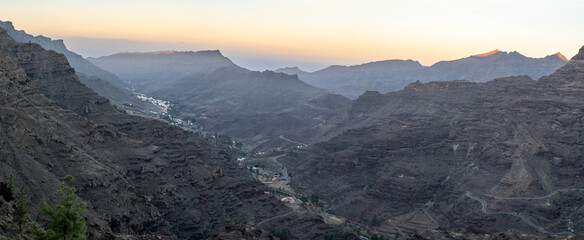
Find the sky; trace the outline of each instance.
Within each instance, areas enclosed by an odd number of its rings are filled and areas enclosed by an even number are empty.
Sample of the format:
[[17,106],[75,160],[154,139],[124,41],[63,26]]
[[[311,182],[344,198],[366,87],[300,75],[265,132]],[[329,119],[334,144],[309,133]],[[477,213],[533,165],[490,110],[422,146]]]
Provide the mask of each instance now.
[[160,0],[51,0],[0,0],[0,20],[13,22],[16,28],[31,34],[63,39],[68,48],[86,57],[97,57],[122,52],[169,50],[197,50],[218,49],[237,64],[255,70],[273,69],[288,66],[298,66],[305,70],[313,71],[331,65],[353,65],[373,61],[393,59],[413,59],[427,66],[442,60],[452,60],[497,49],[504,51],[517,51],[529,57],[542,57],[559,52],[571,59],[584,44],[584,1],[580,0],[391,0]]

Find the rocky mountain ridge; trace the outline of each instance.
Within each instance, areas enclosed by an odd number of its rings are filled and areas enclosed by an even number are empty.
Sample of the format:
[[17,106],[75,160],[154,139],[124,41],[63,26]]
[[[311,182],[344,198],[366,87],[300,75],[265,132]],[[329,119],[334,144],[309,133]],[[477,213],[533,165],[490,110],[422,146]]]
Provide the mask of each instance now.
[[[0,83],[2,93],[0,100],[0,176],[14,175],[17,185],[24,185],[32,203],[38,203],[41,197],[47,197],[50,203],[56,200],[55,191],[58,187],[60,178],[67,173],[74,174],[76,179],[74,183],[82,200],[88,202],[88,208],[83,215],[87,218],[89,239],[109,239],[127,236],[137,237],[153,234],[172,239],[201,239],[223,230],[226,225],[245,222],[254,223],[283,214],[288,214],[291,210],[266,193],[266,188],[241,169],[222,152],[194,134],[158,121],[129,115],[121,111],[81,83],[63,55],[42,49],[40,45],[30,43],[17,43],[4,31],[0,31]],[[320,217],[308,214],[282,220],[297,237],[304,238],[322,237],[329,232],[350,238],[342,229],[325,224]],[[274,227],[270,221],[261,227]]]
[[578,190],[540,200],[505,200],[505,197],[519,197],[542,196],[559,189],[582,189],[582,175],[581,149],[584,113],[581,108],[584,91],[584,46],[577,55],[555,73],[535,81],[526,76],[502,78],[484,83],[456,81],[422,83],[414,82],[401,91],[388,93],[368,92],[358,98],[349,109],[347,119],[340,127],[344,131],[327,141],[312,145],[302,151],[289,154],[280,159],[294,177],[291,185],[296,191],[306,195],[318,193],[321,199],[330,204],[332,213],[358,221],[369,222],[374,215],[382,219],[378,231],[390,236],[396,233],[408,235],[422,230],[448,226],[452,228],[476,228],[481,233],[492,233],[506,229],[515,228],[526,234],[544,234],[516,216],[482,213],[479,201],[465,196],[466,192],[481,196],[497,196],[501,198],[483,197],[488,211],[513,212],[528,218],[534,225],[551,233],[570,232],[582,234],[581,208],[575,202],[584,197]]
[[147,108],[147,106],[137,99],[125,88],[129,87],[119,77],[98,67],[81,56],[67,49],[63,40],[54,40],[50,38],[42,36],[33,36],[22,30],[16,30],[11,21],[0,21],[0,28],[3,28],[11,38],[20,43],[35,43],[41,45],[44,49],[53,50],[66,56],[71,65],[75,70],[81,82],[91,88],[99,94],[107,98],[113,103],[117,105],[127,104],[131,104],[139,106],[143,108]]
[[115,73],[124,79],[131,82],[154,97],[168,100],[179,105],[182,114],[193,117],[208,131],[217,132],[235,137],[247,143],[253,149],[269,141],[279,141],[278,135],[285,135],[304,140],[310,133],[309,128],[318,126],[319,122],[313,119],[329,113],[330,109],[310,107],[309,100],[328,94],[325,90],[314,87],[303,82],[296,77],[270,71],[258,72],[239,67],[219,52],[220,51],[137,53],[122,53],[90,60],[97,65]]
[[168,86],[172,86],[176,81],[194,74],[211,72],[222,67],[235,67],[236,65],[229,59],[223,56],[219,50],[209,50],[207,51],[175,51],[139,52],[125,52],[97,58],[88,58],[89,61],[104,69],[114,73],[125,81],[131,82],[135,87],[140,88],[145,91],[153,91]]
[[526,57],[516,52],[506,52],[495,50],[490,52],[479,54],[456,60],[438,62],[430,66],[423,66],[416,61],[408,60],[390,60],[374,62],[351,66],[332,66],[313,72],[305,72],[296,68],[283,68],[274,71],[298,76],[302,80],[308,83],[348,97],[354,99],[367,90],[383,92],[398,91],[409,84],[418,80],[422,82],[458,80],[466,80],[474,82],[485,82],[497,78],[511,76],[527,75],[534,79],[538,79],[543,76],[548,75],[567,63],[567,58],[560,53],[553,54],[542,58],[532,58]]

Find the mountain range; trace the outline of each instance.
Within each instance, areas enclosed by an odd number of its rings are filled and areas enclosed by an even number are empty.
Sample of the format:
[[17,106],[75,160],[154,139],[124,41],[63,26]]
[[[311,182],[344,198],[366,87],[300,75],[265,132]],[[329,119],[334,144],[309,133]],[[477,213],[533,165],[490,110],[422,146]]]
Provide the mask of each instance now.
[[551,74],[560,67],[566,64],[567,58],[560,53],[553,54],[543,58],[528,58],[516,52],[509,53],[495,50],[490,52],[451,61],[442,61],[429,66],[423,66],[419,62],[411,60],[391,60],[374,62],[351,66],[332,66],[313,72],[305,72],[295,67],[278,69],[274,71],[298,76],[302,80],[312,85],[326,89],[332,92],[344,95],[352,99],[356,98],[366,91],[372,91],[387,92],[400,90],[409,84],[418,80],[422,82],[457,80],[466,80],[474,82],[485,82],[497,78],[511,76],[527,75],[534,79]]
[[[231,224],[242,223],[257,224],[261,222],[263,228],[268,229],[284,224],[295,235],[302,238],[321,238],[327,234],[351,239],[351,234],[337,226],[325,224],[321,218],[309,212],[293,212],[268,193],[267,187],[254,180],[246,170],[240,168],[221,151],[197,135],[159,121],[126,114],[80,82],[64,55],[43,49],[39,44],[16,42],[0,27],[0,85],[3,93],[0,98],[0,174],[4,179],[13,174],[16,185],[25,186],[31,203],[38,203],[41,198],[46,198],[50,204],[57,200],[56,191],[63,176],[68,173],[75,175],[74,185],[81,200],[89,204],[83,216],[87,219],[89,239],[141,239],[145,238],[168,239],[202,239],[222,231]],[[1,209],[6,209],[7,204],[2,198]],[[32,211],[33,219],[37,219],[36,211]],[[0,233],[7,234],[3,228]]]
[[584,46],[578,54],[557,71],[536,81],[526,76],[500,78],[484,83],[464,81],[413,82],[400,91],[383,94],[371,91],[360,96],[349,109],[345,120],[338,127],[340,133],[326,141],[309,146],[303,151],[289,154],[281,160],[295,177],[291,181],[291,186],[302,195],[317,194],[332,206],[331,213],[365,223],[372,221],[372,216],[377,216],[381,224],[376,228],[380,233],[391,236],[396,233],[404,235],[425,232],[430,240],[436,237],[437,232],[428,231],[446,226],[455,231],[491,234],[502,229],[514,228],[529,234],[569,235],[583,232],[584,219],[579,199],[583,198],[582,149],[584,125],[582,108],[584,92]]
[[182,114],[193,117],[209,131],[215,131],[241,139],[253,148],[266,141],[277,139],[280,134],[304,139],[301,135],[306,135],[310,132],[301,130],[303,126],[307,129],[320,123],[312,119],[328,113],[329,109],[311,107],[307,102],[329,93],[325,90],[314,87],[303,82],[294,76],[270,71],[258,72],[239,67],[219,52],[215,51],[183,52],[167,51],[144,53],[121,53],[109,56],[89,59],[93,64],[119,75],[123,80],[131,83],[138,89],[154,97],[168,100],[178,105]]
[[[67,50],[62,42],[14,30],[10,21],[0,24],[0,192],[0,237],[13,236],[8,228],[13,220],[6,217],[13,211],[5,179],[13,175],[16,186],[25,186],[33,219],[42,223],[36,205],[42,197],[55,204],[61,178],[67,173],[75,175],[74,185],[81,200],[89,204],[83,215],[87,221],[88,239],[275,239],[278,232],[288,232],[296,239],[363,239],[377,236],[411,239],[563,239],[584,234],[584,165],[582,161],[584,140],[584,47],[568,62],[560,53],[540,59],[527,58],[518,53],[494,51],[425,67],[414,61],[392,60],[347,67],[333,66],[310,74],[295,68],[258,72],[239,67],[217,50],[193,52],[164,51],[144,53],[121,53],[106,57],[85,59]],[[195,132],[154,119],[138,116],[112,103],[130,103],[110,93],[115,89],[135,100],[126,87],[155,98],[170,101],[169,111],[191,117],[208,131]],[[212,130],[245,141],[250,153],[237,160],[205,138]],[[314,81],[340,89],[346,89],[354,99],[303,82],[305,76],[322,76]],[[294,196],[305,203],[290,206],[283,204],[281,196]],[[277,165],[277,172],[267,174],[273,181],[262,182],[258,176],[270,169],[271,165]]]

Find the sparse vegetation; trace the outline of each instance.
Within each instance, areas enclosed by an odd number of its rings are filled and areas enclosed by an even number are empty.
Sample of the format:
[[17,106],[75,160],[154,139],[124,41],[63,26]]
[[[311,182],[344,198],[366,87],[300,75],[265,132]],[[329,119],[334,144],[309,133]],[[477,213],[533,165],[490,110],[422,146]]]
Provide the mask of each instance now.
[[50,207],[47,203],[45,199],[42,199],[39,207],[42,214],[49,218],[48,227],[46,230],[34,223],[32,229],[35,239],[51,240],[55,239],[74,240],[86,239],[85,233],[86,229],[85,219],[80,215],[86,208],[86,203],[76,203],[77,197],[75,193],[75,188],[69,186],[74,179],[71,175],[67,175],[63,178],[63,182],[60,189],[58,192],[60,199],[59,203],[54,207]]
[[372,227],[375,227],[379,225],[380,224],[379,220],[376,213],[375,215],[374,213],[374,215],[371,220],[369,224],[371,228]]
[[324,239],[327,240],[338,240],[338,238],[334,237],[336,236],[330,235],[327,234]]
[[280,238],[280,240],[287,240],[291,239],[292,236],[290,231],[289,228],[285,227],[287,228],[275,229],[270,230],[270,233],[274,235],[276,237]]
[[8,187],[10,194],[11,198],[14,198],[15,194],[14,179],[13,175],[11,175],[10,174],[8,183]]
[[384,240],[384,237],[381,235],[373,234],[370,239],[371,240]]
[[319,197],[318,193],[315,193],[310,196],[310,200],[313,204],[317,205],[319,202]]
[[23,234],[28,230],[28,225],[31,219],[30,220],[29,213],[29,209],[27,204],[26,195],[24,190],[24,186],[21,186],[19,193],[17,195],[13,201],[14,212],[13,216],[13,220],[17,225],[18,230],[18,234],[22,235]]
[[[8,183],[8,188],[10,195],[8,200],[13,209],[12,214],[12,224],[7,225],[1,227],[13,233],[12,237],[18,236],[20,238],[26,233],[28,229],[28,225],[30,221],[28,204],[27,206],[26,194],[24,190],[24,186],[21,186],[19,192],[16,194],[15,192],[14,179],[13,175],[10,175]],[[10,236],[4,236],[4,239],[10,239]]]

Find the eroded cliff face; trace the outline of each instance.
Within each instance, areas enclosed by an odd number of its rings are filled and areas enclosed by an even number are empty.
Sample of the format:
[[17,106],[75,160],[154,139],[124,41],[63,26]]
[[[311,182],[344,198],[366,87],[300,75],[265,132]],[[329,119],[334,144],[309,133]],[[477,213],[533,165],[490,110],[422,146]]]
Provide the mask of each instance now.
[[100,68],[82,57],[82,56],[68,50],[62,40],[55,40],[42,36],[33,36],[21,30],[16,30],[11,22],[7,21],[0,21],[0,28],[3,28],[9,36],[17,42],[22,43],[35,43],[48,50],[52,50],[58,53],[64,54],[68,61],[70,66],[74,68],[78,75],[81,82],[96,91],[98,94],[107,98],[115,104],[120,106],[124,104],[130,104],[144,108],[148,108],[149,106],[136,98],[126,89],[128,85],[115,75]]
[[[219,150],[210,146],[193,134],[155,120],[131,116],[119,111],[105,99],[80,83],[63,55],[48,51],[35,44],[17,43],[0,31],[0,161],[0,176],[14,175],[17,185],[24,185],[32,203],[38,203],[41,197],[48,198],[50,203],[56,201],[56,191],[60,184],[60,179],[67,173],[74,175],[76,179],[74,183],[82,200],[88,202],[88,209],[84,212],[88,225],[89,238],[137,237],[152,234],[169,238],[187,238],[200,239],[222,230],[228,225],[240,222],[253,223],[291,211],[276,199],[264,193],[267,189],[247,173],[239,169]],[[323,235],[328,232],[344,234],[342,229],[327,225],[318,217],[315,221],[315,229],[306,232],[302,216],[285,222],[296,236],[309,238]]]
[[[198,155],[181,155],[162,148],[132,139],[110,126],[95,124],[90,120],[61,108],[34,89],[25,72],[15,60],[2,56],[2,94],[0,115],[2,130],[0,138],[2,142],[2,176],[13,174],[19,183],[25,185],[34,203],[44,196],[54,201],[60,178],[68,173],[75,175],[79,196],[90,204],[86,215],[91,235],[95,237],[106,232],[140,234],[153,232],[183,238],[197,236],[202,238],[228,222],[228,218],[233,221],[254,221],[286,209],[278,207],[277,201],[264,194],[260,189],[224,175],[222,168],[205,165]],[[240,208],[253,209],[259,211],[236,211]]]
[[[369,92],[358,98],[348,112],[350,127],[342,126],[343,132],[328,141],[310,146],[307,150],[289,155],[282,159],[293,176],[292,185],[297,191],[309,195],[316,192],[331,205],[332,212],[358,221],[368,222],[375,213],[387,222],[379,229],[388,233],[399,231],[413,232],[436,227],[478,227],[481,231],[494,232],[509,228],[517,228],[526,233],[538,233],[530,225],[509,216],[482,213],[479,203],[465,196],[466,191],[478,194],[490,194],[498,196],[542,196],[555,190],[569,188],[584,188],[584,164],[582,160],[584,88],[584,63],[581,59],[582,52],[554,74],[535,82],[526,77],[504,78],[485,83],[474,83],[463,81],[413,83],[400,92],[384,94]],[[575,192],[539,201],[514,201],[489,199],[489,207],[494,211],[516,211],[532,218],[534,222],[551,232],[573,231],[582,232],[579,208],[571,202],[583,197]]]

